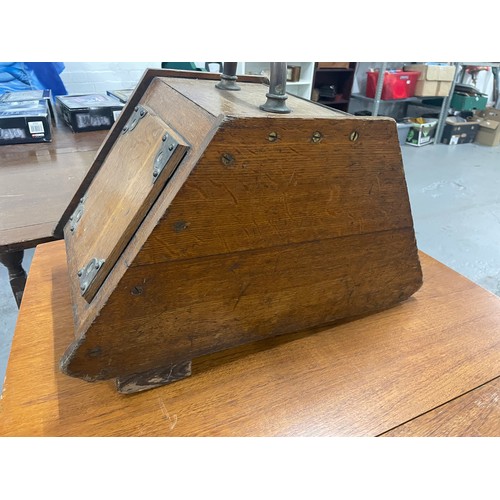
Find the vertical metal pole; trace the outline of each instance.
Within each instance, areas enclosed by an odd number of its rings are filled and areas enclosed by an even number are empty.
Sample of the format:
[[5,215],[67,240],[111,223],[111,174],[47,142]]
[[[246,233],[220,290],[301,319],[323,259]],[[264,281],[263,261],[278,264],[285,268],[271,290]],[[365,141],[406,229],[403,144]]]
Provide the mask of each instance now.
[[378,116],[380,101],[383,87],[383,83],[386,69],[387,63],[383,62],[379,71],[375,95],[374,100],[374,104],[372,114],[372,116]]
[[443,100],[438,121],[437,127],[435,135],[434,144],[438,144],[441,143],[442,136],[448,111],[450,107],[451,98],[452,98],[456,83],[457,83],[459,75],[460,63],[456,62],[455,65],[455,75],[449,93]]
[[267,99],[266,103],[260,106],[260,109],[268,112],[279,113],[290,113],[291,110],[286,106],[285,102],[287,98],[286,92],[287,62],[272,62],[270,65],[270,84],[269,91],[266,95]]
[[221,76],[221,80],[215,86],[219,89],[236,91],[241,89],[236,83],[237,78],[236,74],[237,66],[237,62],[224,62],[223,68],[223,72]]

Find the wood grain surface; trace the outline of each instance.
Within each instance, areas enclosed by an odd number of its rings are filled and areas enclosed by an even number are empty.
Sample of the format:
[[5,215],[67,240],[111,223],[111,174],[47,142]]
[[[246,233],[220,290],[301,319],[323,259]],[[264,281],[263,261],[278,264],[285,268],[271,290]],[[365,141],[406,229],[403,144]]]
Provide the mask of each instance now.
[[421,286],[421,270],[416,253],[412,256],[409,252],[414,236],[410,229],[398,231],[388,231],[370,235],[358,235],[228,255],[219,255],[130,268],[89,329],[70,349],[64,365],[66,373],[88,379],[102,379],[146,371],[173,363],[187,361],[204,354],[272,336],[295,332],[314,326],[329,324],[344,318],[387,308],[409,297]]
[[409,422],[399,426],[392,430],[383,434],[384,437],[400,437],[419,436],[432,437],[441,436],[452,437],[467,436],[480,437],[487,436],[500,437],[500,376],[493,380],[443,405],[420,416]]
[[[462,409],[450,402],[500,376],[500,299],[422,253],[424,285],[411,299],[389,310],[332,327],[282,336],[193,360],[191,377],[170,385],[133,395],[119,395],[111,381],[90,383],[63,375],[59,370],[59,360],[74,335],[64,242],[53,242],[38,246],[35,253],[16,329],[0,407],[0,435],[37,436],[368,436],[379,435],[443,405],[450,410],[440,418],[451,421]],[[481,431],[495,433],[495,426],[483,426]],[[461,436],[470,433],[473,425],[461,429]],[[483,413],[471,413],[471,418],[482,419]]]
[[[409,297],[421,286],[421,275],[395,122],[386,118],[369,119],[346,116],[290,95],[291,114],[279,117],[261,111],[258,104],[265,95],[262,85],[242,83],[239,94],[217,90],[211,81],[160,78],[152,81],[140,103],[148,112],[134,130],[116,138],[85,196],[84,214],[73,234],[64,229],[75,308],[76,340],[65,356],[63,366],[65,373],[88,380],[122,377],[160,368],[243,343],[332,323],[341,319],[387,308]],[[147,171],[163,131],[155,122],[170,126],[192,146],[164,191],[177,191],[167,206],[156,183],[153,189]],[[84,297],[88,307],[79,299],[77,272],[94,259],[104,260]],[[137,256],[127,259],[123,277],[118,266],[129,243],[139,249]],[[159,194],[153,205],[165,207],[160,220],[150,228],[157,212],[146,212]],[[110,272],[105,289],[99,290]]]
[[[86,331],[110,296],[148,238],[153,229],[157,225],[177,193],[204,152],[207,144],[211,139],[220,120],[216,119],[198,106],[186,106],[186,99],[159,80],[155,80],[147,90],[141,103],[153,110],[155,114],[173,130],[182,130],[182,136],[189,145],[189,151],[166,186],[160,193],[156,202],[141,223],[140,231],[136,231],[130,242],[118,259],[112,273],[108,276],[90,304],[81,296],[78,280],[71,280],[72,300],[74,304],[77,336]],[[177,109],[183,109],[183,113],[171,113],[171,105]],[[100,170],[98,169],[93,172],[92,182]],[[70,237],[66,243],[74,245]],[[72,254],[68,251],[68,257],[72,259]],[[158,88],[164,90],[159,93]],[[107,150],[111,150],[108,144]]]
[[[68,204],[54,230],[54,237],[61,240],[63,236],[63,230],[69,218],[76,208],[80,199],[87,190],[90,184],[100,168],[110,150],[110,145],[114,143],[137,105],[145,92],[155,79],[162,77],[174,77],[177,79],[211,80],[211,85],[214,85],[214,80],[220,80],[220,74],[214,73],[194,71],[168,70],[166,69],[147,69],[142,76],[114,124],[107,135],[108,140],[102,141],[95,156],[95,160],[89,168],[73,197]],[[242,82],[264,83],[268,81],[266,77],[246,75],[239,75],[238,80]],[[192,124],[196,127],[196,121]]]
[[0,249],[7,251],[34,247],[39,243],[53,239],[53,231],[61,216],[91,165],[97,151],[108,131],[91,132],[75,134],[65,124],[61,123],[53,129],[53,141],[49,143],[9,145],[0,146]]
[[176,133],[172,130],[148,108],[146,114],[138,123],[134,130],[120,136],[90,186],[84,197],[83,214],[73,230],[70,222],[65,229],[65,238],[70,259],[70,271],[74,276],[92,260],[96,258],[104,261],[97,274],[84,293],[85,300],[90,302],[160,193],[174,169],[165,167],[155,180],[153,174],[155,159],[162,144],[162,137],[167,134],[178,142],[167,164],[176,167],[184,155],[188,147]]
[[[373,120],[349,118],[314,119],[302,118],[298,120],[260,117],[260,119],[229,120],[223,123],[194,170],[170,205],[161,223],[157,225],[132,265],[139,265],[170,260],[210,255],[360,234],[413,227],[395,123],[391,120]],[[220,161],[223,154],[229,154],[233,161],[228,167]],[[322,140],[314,144],[312,137],[315,131],[320,131]],[[270,142],[268,136],[273,131],[280,138],[275,142]],[[349,139],[353,130],[360,135],[356,142]]]

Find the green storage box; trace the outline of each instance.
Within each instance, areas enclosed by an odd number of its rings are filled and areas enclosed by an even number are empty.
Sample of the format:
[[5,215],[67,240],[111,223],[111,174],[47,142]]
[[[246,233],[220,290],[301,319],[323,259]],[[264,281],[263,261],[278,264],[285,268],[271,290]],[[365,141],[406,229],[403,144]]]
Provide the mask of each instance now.
[[450,107],[454,109],[459,111],[463,111],[482,110],[486,108],[487,102],[487,95],[483,94],[470,95],[465,93],[459,92],[455,92],[452,97]]

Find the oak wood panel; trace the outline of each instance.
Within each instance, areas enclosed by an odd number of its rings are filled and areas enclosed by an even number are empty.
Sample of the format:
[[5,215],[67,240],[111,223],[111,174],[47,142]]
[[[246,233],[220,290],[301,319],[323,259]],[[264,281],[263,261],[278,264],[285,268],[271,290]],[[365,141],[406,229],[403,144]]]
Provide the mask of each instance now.
[[[197,166],[179,192],[132,265],[140,265],[176,259],[238,251],[357,234],[412,227],[412,220],[395,124],[393,120],[339,119],[261,119],[228,120],[224,122]],[[226,152],[235,162],[227,166],[220,160]],[[314,131],[320,131],[323,137],[318,144],[311,140]],[[279,141],[270,142],[267,135],[272,131],[278,133]],[[355,142],[349,139],[353,130],[360,136]]]
[[[199,162],[184,161],[166,191],[173,194],[166,206],[161,195],[150,213],[130,219],[113,216],[126,214],[130,200],[121,207],[122,198],[143,200],[136,182],[127,182],[124,168],[141,177],[134,166],[152,154],[150,143],[140,141],[141,131],[149,123],[150,112],[131,134],[143,148],[127,148],[123,136],[115,140],[105,162],[91,183],[83,217],[73,238],[65,227],[75,309],[77,343],[69,350],[62,365],[67,373],[89,379],[128,375],[174,363],[183,362],[195,356],[267,336],[283,334],[393,305],[417,290],[421,282],[411,217],[394,121],[386,119],[369,120],[346,117],[299,99],[294,114],[272,119],[258,109],[261,86],[242,84],[241,97],[235,99],[215,89],[213,83],[173,79],[153,79],[142,101],[183,136],[197,139],[192,149]],[[116,240],[127,242],[137,228],[130,244],[136,249],[151,239],[152,254],[161,258],[150,263],[147,243],[133,259],[122,259],[129,271],[121,280],[121,263],[96,303],[82,307],[75,273],[94,257],[107,259],[102,266],[111,269],[115,262],[106,251],[98,256],[95,248],[110,247],[116,258],[126,243],[117,250]],[[175,206],[187,202],[186,212],[203,215],[175,256],[182,261],[178,268],[168,265],[172,259],[162,253],[172,234],[188,229],[191,219],[167,221],[164,213],[175,214]],[[130,303],[129,278],[137,282],[136,291],[155,276],[161,279],[148,301]],[[219,206],[217,194],[212,198],[210,186],[214,184],[231,195],[233,206]],[[167,232],[150,238],[151,221],[157,221],[158,207],[165,208],[157,227],[167,226]],[[243,278],[230,265],[242,250],[256,253],[241,257],[245,271]],[[254,297],[241,310],[240,298],[251,283]],[[184,185],[194,185],[194,191],[209,193],[192,197],[175,180],[183,177]],[[283,272],[277,265],[280,254],[287,254],[288,266]],[[318,283],[329,290],[328,301],[319,299]],[[99,272],[102,277],[85,299],[90,301],[107,274]],[[149,265],[166,261],[167,265],[131,271],[145,262]],[[208,143],[209,136],[220,121],[222,133]],[[113,321],[116,309],[126,313],[126,322]],[[267,303],[255,323],[246,319]],[[262,131],[266,127],[276,127],[273,141]],[[199,297],[207,282],[216,292]],[[236,147],[237,160],[222,148]],[[179,306],[177,298],[187,296],[186,304]],[[206,125],[206,135],[201,135],[200,121]],[[260,237],[256,240],[244,235],[253,232]],[[372,273],[362,270],[369,261]],[[184,265],[185,259],[200,259],[194,262]],[[170,288],[176,290],[175,300],[170,294]],[[224,281],[233,287],[226,291]],[[212,261],[206,256],[221,256]]]
[[69,350],[63,366],[67,373],[88,379],[122,376],[188,360],[207,353],[263,338],[299,331],[315,326],[328,324],[343,318],[386,308],[406,299],[421,286],[421,271],[415,249],[413,230],[406,229],[309,242],[295,245],[130,268],[88,331]]
[[188,148],[179,135],[168,127],[149,108],[145,108],[147,112],[133,130],[121,136],[109,153],[106,160],[94,179],[84,197],[83,214],[72,232],[69,223],[65,228],[65,238],[70,259],[69,270],[75,275],[94,258],[105,260],[84,295],[86,300],[90,302],[161,191],[173,170],[167,166],[154,181],[153,166],[165,133],[177,140],[177,144],[168,162],[168,166],[177,166]]
[[14,337],[0,408],[0,435],[37,436],[345,436],[362,436],[382,434],[499,376],[500,356],[500,299],[422,253],[424,285],[411,299],[389,310],[329,328],[277,337],[210,355],[193,362],[193,376],[168,386],[129,396],[117,394],[112,382],[89,383],[63,375],[58,370],[59,359],[73,337],[72,315],[64,245],[62,241],[40,245],[36,250]]
[[430,411],[382,435],[386,437],[409,437],[414,436],[437,437],[458,437],[462,436],[477,437],[500,437],[500,376],[444,405]]
[[[64,211],[57,225],[54,230],[54,237],[59,239],[63,237],[63,230],[69,218],[76,208],[80,199],[84,194],[101,166],[110,150],[110,146],[115,142],[133,111],[148,88],[155,78],[168,76],[180,79],[213,80],[220,80],[220,74],[207,72],[158,69],[151,69],[146,69],[124,107],[112,127],[107,133],[107,139],[101,143],[97,151],[94,161],[87,172],[76,192]],[[264,83],[268,80],[261,76],[239,75],[238,78],[241,82]]]
[[[271,120],[281,118],[285,115],[266,112],[260,109],[260,105],[266,103],[266,93],[269,89],[265,86],[248,83],[239,83],[240,91],[222,91],[214,87],[213,82],[190,79],[165,78],[160,79],[183,95],[200,105],[214,116],[225,115],[230,116],[235,112],[239,117],[256,118],[266,116]],[[345,117],[345,115],[329,108],[317,105],[307,100],[288,94],[286,102],[287,106],[291,109],[291,113],[285,116],[301,119],[314,117],[319,118]]]
[[[122,277],[169,206],[188,176],[199,160],[218,127],[221,119],[220,117],[215,118],[160,81],[154,79],[145,93],[141,103],[154,111],[168,126],[177,131],[182,130],[182,136],[189,145],[189,151],[166,186],[160,194],[151,209],[142,222],[140,228],[134,235],[130,242],[116,262],[112,273],[108,276],[90,304],[81,296],[77,279],[71,280],[71,285],[75,314],[75,335],[79,336],[82,332],[86,331],[119,282]],[[169,106],[174,106],[174,110],[178,109],[183,111],[174,114]],[[98,170],[93,173],[94,178],[97,174]],[[163,92],[157,91],[159,86]],[[72,254],[67,254],[70,259]]]
[[49,143],[10,145],[0,147],[0,249],[5,250],[15,250],[33,247],[41,242],[53,239],[53,231],[66,206],[73,196],[90,166],[101,143],[106,136],[107,131],[74,134],[69,128],[62,124],[53,129],[53,141]]

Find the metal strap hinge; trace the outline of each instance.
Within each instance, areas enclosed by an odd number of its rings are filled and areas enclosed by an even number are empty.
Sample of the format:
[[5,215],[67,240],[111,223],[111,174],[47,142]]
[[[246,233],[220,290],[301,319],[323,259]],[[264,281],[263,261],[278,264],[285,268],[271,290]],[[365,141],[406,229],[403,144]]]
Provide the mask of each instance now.
[[133,112],[128,121],[122,130],[122,134],[126,133],[133,130],[137,125],[140,120],[147,114],[147,110],[143,106],[139,105],[135,107]]
[[84,210],[85,197],[82,197],[76,209],[69,219],[70,223],[70,232],[74,232],[83,214]]
[[161,173],[165,168],[168,162],[174,153],[178,145],[178,143],[172,136],[167,133],[165,133],[162,138],[162,142],[155,157],[153,168],[153,183],[157,180]]
[[101,268],[105,261],[104,259],[93,258],[86,266],[78,271],[78,275],[80,287],[81,294],[83,295],[87,290]]

